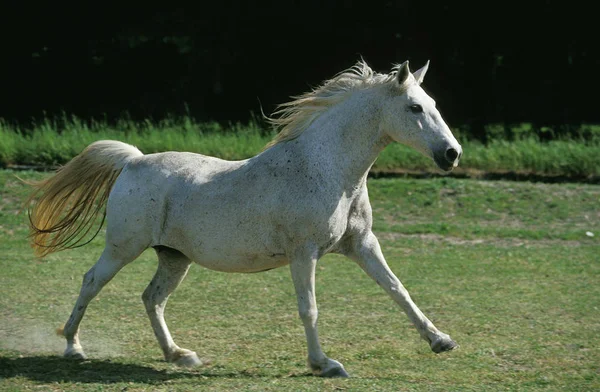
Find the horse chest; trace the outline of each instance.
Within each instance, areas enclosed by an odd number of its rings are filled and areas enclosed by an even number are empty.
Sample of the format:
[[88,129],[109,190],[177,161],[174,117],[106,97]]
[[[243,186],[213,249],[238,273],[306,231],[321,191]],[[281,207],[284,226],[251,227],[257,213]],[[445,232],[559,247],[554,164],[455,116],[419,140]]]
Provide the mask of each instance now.
[[338,243],[345,235],[349,227],[349,220],[353,207],[354,201],[354,197],[349,198],[343,197],[319,208],[314,209],[312,214],[308,214],[310,230],[305,230],[304,235],[298,235],[299,241],[309,241],[313,243],[318,247],[320,256],[325,254],[335,248]]

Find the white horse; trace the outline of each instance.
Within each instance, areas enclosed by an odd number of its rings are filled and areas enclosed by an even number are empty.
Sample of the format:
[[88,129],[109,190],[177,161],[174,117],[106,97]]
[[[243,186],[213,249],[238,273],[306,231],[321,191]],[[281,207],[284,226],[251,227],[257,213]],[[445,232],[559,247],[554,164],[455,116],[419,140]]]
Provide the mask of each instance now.
[[30,212],[31,234],[34,247],[39,256],[80,245],[104,207],[107,226],[105,247],[98,261],[84,276],[80,293],[69,320],[58,332],[67,339],[66,357],[86,358],[77,333],[88,304],[118,271],[150,247],[155,249],[159,262],[157,271],[142,296],[154,332],[167,361],[185,366],[202,364],[195,352],[180,347],[174,342],[163,317],[166,301],[185,276],[192,261],[213,270],[229,272],[258,272],[289,265],[297,297],[299,312],[306,333],[309,367],[318,376],[348,376],[342,364],[326,356],[320,346],[317,330],[317,308],[315,294],[315,265],[326,253],[339,253],[351,258],[392,297],[406,313],[422,337],[436,353],[453,349],[458,346],[448,335],[439,331],[414,303],[400,281],[388,267],[372,229],[372,213],[367,190],[367,174],[380,152],[392,141],[403,143],[432,158],[442,171],[449,172],[457,165],[462,153],[461,148],[430,98],[420,86],[430,63],[412,74],[406,61],[387,74],[374,73],[362,60],[352,68],[335,76],[316,89],[280,106],[271,121],[280,131],[261,153],[247,160],[229,161],[187,152],[169,152],[144,155],[135,147],[118,141],[99,141],[92,144],[48,179],[32,184],[35,188],[29,201],[37,200]]

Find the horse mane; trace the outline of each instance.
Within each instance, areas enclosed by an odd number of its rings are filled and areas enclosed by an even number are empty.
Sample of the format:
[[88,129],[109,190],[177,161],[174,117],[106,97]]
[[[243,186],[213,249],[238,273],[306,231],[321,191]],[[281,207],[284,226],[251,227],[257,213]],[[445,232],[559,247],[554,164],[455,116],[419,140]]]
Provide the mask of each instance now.
[[307,129],[313,121],[328,109],[344,100],[351,92],[393,82],[401,64],[394,65],[390,74],[383,74],[375,72],[368,66],[364,60],[360,60],[352,67],[339,73],[319,86],[310,91],[298,96],[292,96],[292,101],[278,105],[271,117],[265,116],[266,120],[279,133],[265,146],[265,150],[277,144],[294,139],[301,135],[303,131]]

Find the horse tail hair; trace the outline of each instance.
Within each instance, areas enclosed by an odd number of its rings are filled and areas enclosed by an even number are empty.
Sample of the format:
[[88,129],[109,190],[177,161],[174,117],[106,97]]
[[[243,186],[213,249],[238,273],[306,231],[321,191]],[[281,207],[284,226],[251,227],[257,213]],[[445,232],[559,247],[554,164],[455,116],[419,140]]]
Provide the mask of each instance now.
[[[41,257],[57,251],[79,247],[89,243],[99,232],[104,222],[106,212],[103,208],[106,203],[113,185],[124,167],[131,159],[143,155],[136,147],[118,141],[102,140],[91,144],[49,178],[39,181],[23,181],[35,188],[25,203],[28,210],[31,245],[36,256]],[[95,221],[102,211],[102,221],[89,241],[82,242],[94,226]]]

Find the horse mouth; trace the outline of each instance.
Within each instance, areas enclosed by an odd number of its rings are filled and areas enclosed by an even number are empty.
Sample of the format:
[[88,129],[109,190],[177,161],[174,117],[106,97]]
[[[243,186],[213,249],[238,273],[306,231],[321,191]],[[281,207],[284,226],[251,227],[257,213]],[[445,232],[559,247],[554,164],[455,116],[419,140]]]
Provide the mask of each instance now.
[[435,155],[434,157],[434,161],[440,170],[441,170],[446,173],[450,173],[457,166],[457,162],[448,162],[443,155]]

